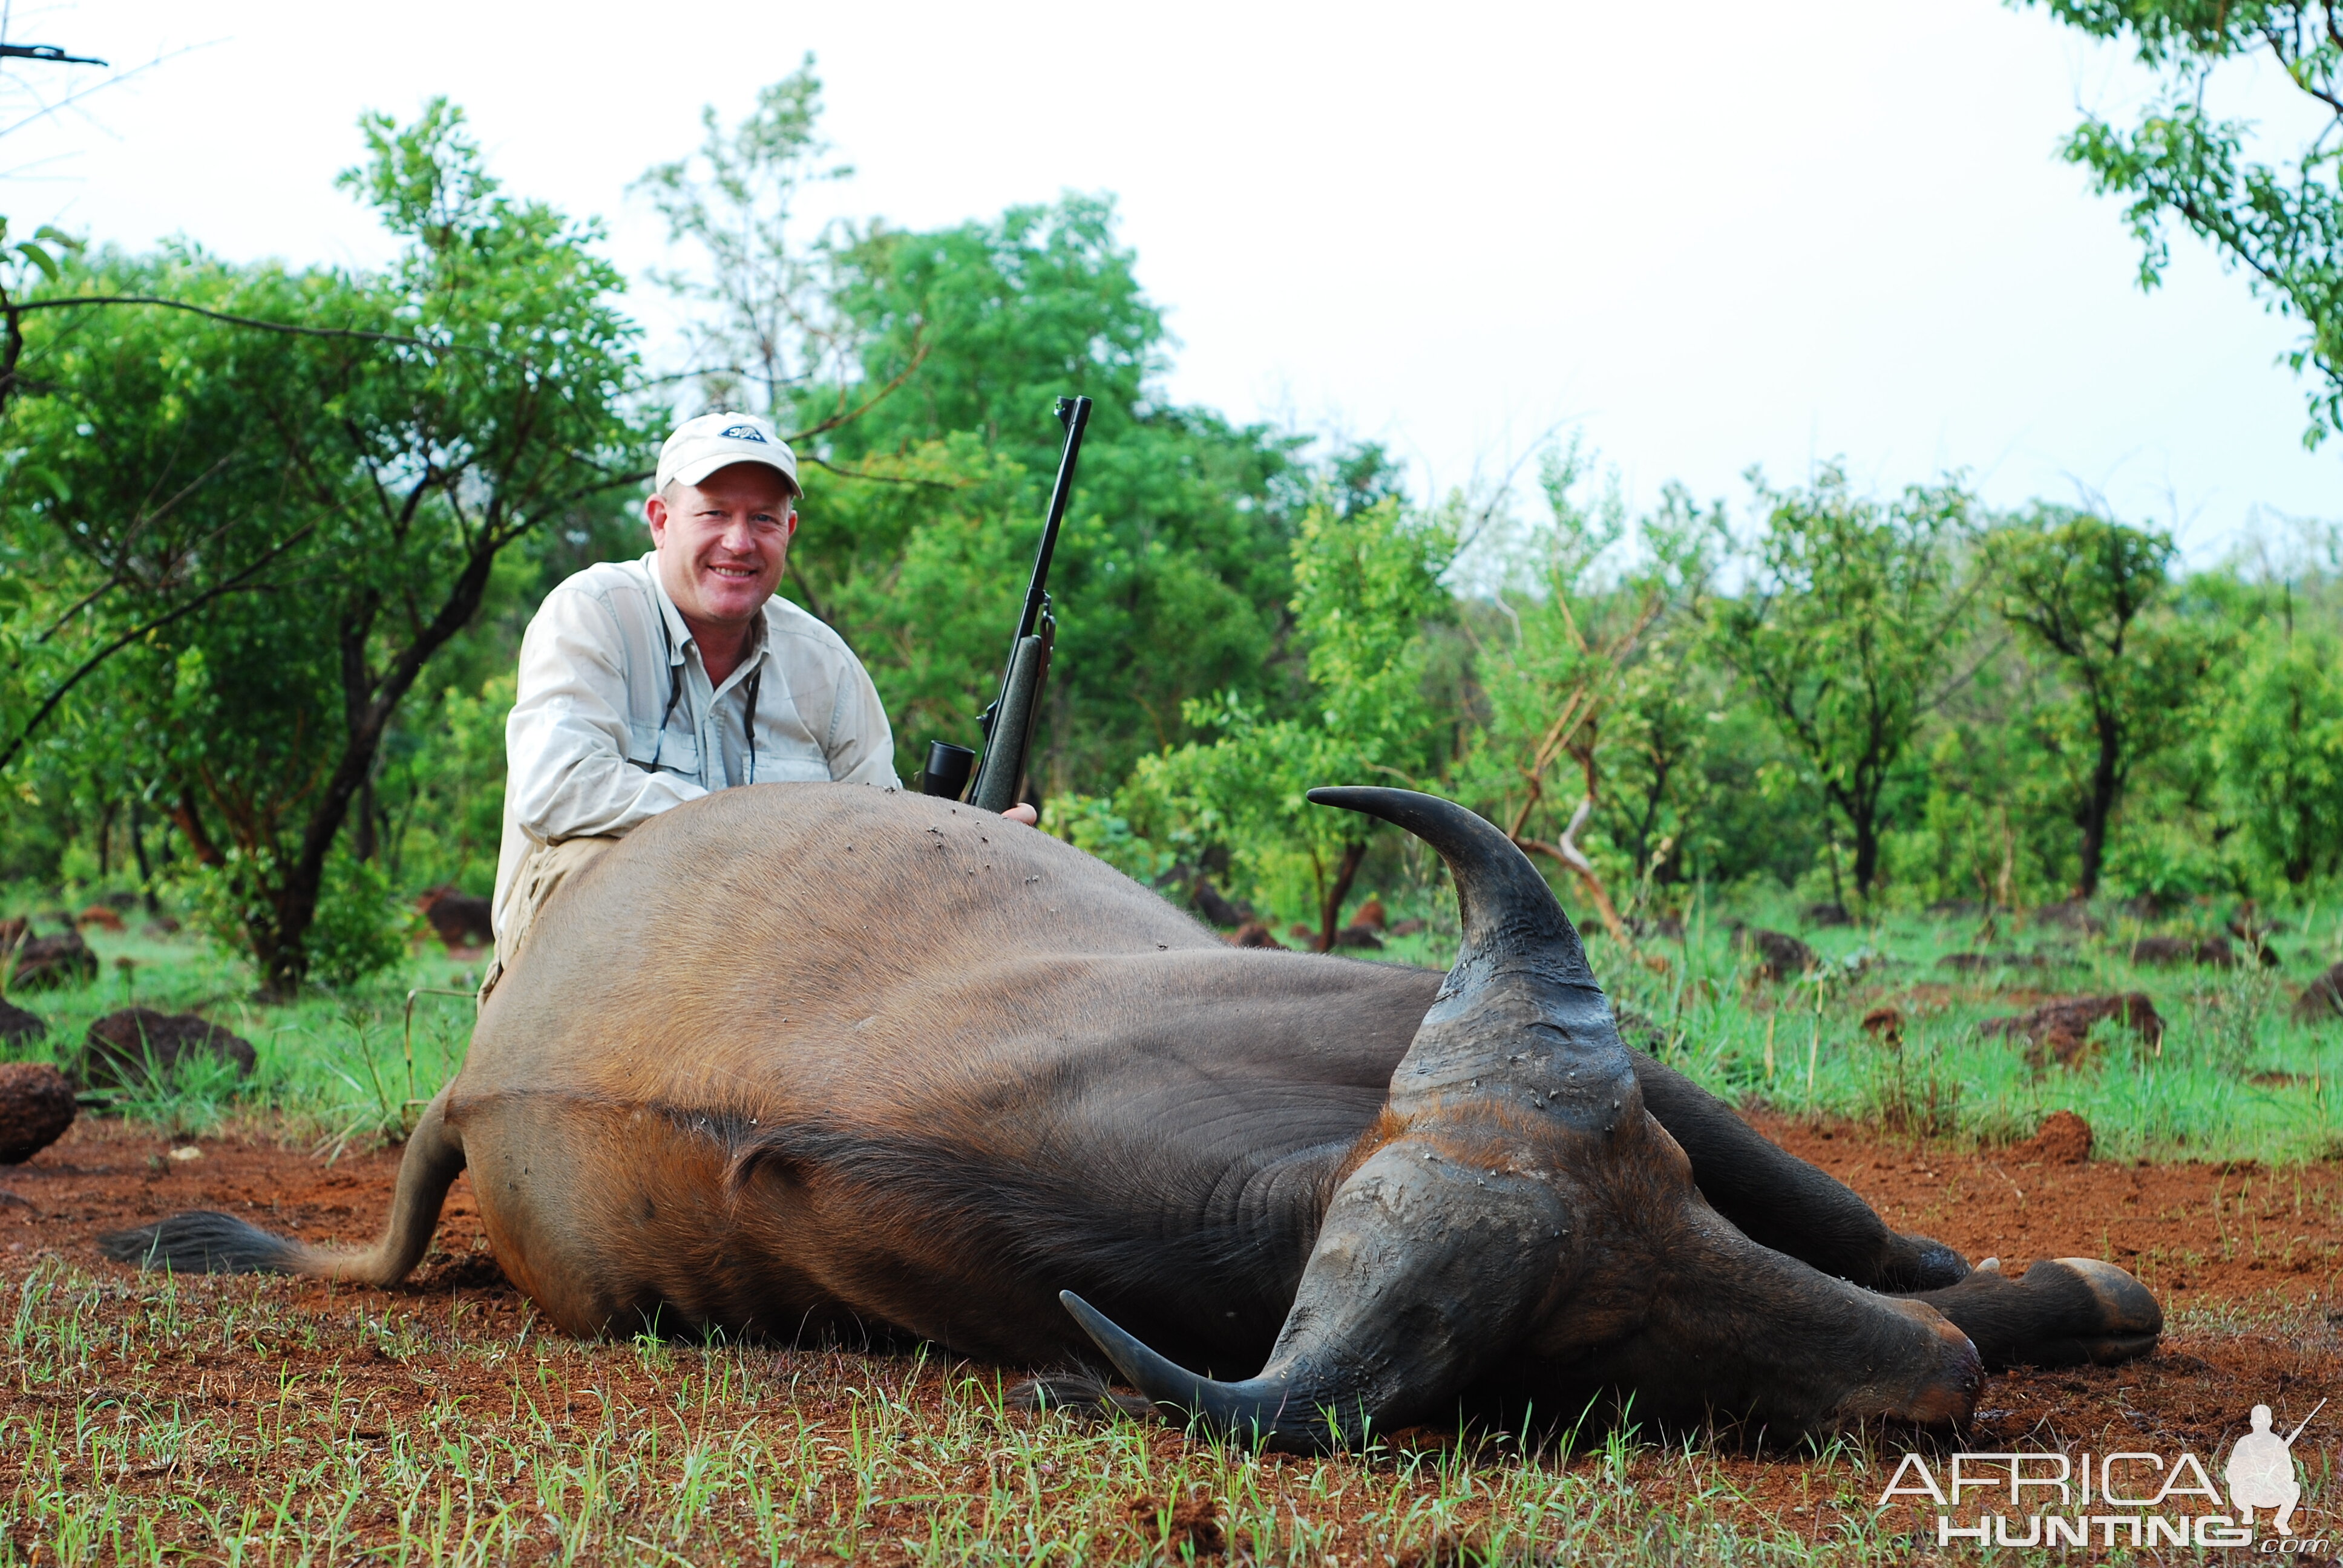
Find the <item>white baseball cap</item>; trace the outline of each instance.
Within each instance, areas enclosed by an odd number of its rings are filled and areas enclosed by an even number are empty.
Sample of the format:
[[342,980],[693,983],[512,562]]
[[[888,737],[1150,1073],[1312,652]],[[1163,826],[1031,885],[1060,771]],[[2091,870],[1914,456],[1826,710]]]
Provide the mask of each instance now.
[[736,463],[756,463],[773,468],[786,479],[793,495],[802,496],[794,453],[766,419],[749,414],[719,411],[702,414],[679,425],[662,445],[656,470],[655,489],[663,491],[671,481],[695,486],[719,469]]

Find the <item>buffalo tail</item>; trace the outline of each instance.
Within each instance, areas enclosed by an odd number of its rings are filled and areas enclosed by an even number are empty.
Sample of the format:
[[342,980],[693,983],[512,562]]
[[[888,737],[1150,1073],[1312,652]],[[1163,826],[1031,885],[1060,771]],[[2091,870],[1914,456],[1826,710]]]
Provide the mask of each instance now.
[[321,1250],[216,1211],[192,1211],[171,1216],[154,1224],[100,1236],[99,1250],[113,1261],[181,1272],[283,1272],[383,1287],[397,1282],[411,1271],[429,1246],[447,1190],[467,1163],[460,1139],[446,1122],[445,1110],[450,1091],[444,1088],[427,1108],[407,1144],[384,1233],[372,1247],[357,1250]]

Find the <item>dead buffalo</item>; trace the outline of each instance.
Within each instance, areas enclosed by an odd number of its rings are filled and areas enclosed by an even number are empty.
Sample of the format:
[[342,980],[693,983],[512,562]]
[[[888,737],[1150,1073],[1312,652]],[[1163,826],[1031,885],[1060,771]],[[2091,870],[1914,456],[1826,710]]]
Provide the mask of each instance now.
[[1322,789],[1312,799],[1399,822],[1446,859],[1458,890],[1464,943],[1450,974],[1228,946],[1155,894],[1046,834],[925,798],[857,786],[786,785],[729,789],[641,826],[561,893],[482,1012],[464,1070],[426,1111],[407,1148],[385,1234],[367,1251],[326,1252],[218,1215],[184,1215],[105,1241],[115,1258],[210,1270],[276,1269],[385,1284],[422,1256],[448,1183],[466,1167],[504,1271],[570,1333],[695,1330],[793,1337],[886,1325],[971,1355],[1044,1369],[1101,1352],[1148,1397],[1224,1430],[1319,1445],[1489,1400],[1574,1412],[1598,1389],[1634,1390],[1638,1410],[1728,1411],[1805,1430],[1885,1416],[1944,1422],[1971,1411],[1985,1364],[2122,1360],[2154,1343],[2161,1313],[2128,1274],[2092,1260],[2039,1262],[2020,1278],[1975,1272],[1944,1245],[1892,1232],[1852,1191],[1755,1135],[1725,1105],[1621,1041],[1575,932],[1531,863],[1494,828],[1443,799],[1386,789]]

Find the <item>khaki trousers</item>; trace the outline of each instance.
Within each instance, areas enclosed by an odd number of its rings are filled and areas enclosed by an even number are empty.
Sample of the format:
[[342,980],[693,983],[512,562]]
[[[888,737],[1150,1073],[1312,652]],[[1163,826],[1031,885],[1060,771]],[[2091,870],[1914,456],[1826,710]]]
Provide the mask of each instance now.
[[522,861],[516,877],[511,900],[496,936],[496,949],[478,992],[478,1002],[483,1005],[498,981],[518,960],[538,915],[562,885],[620,840],[615,837],[579,837],[548,844],[534,844]]

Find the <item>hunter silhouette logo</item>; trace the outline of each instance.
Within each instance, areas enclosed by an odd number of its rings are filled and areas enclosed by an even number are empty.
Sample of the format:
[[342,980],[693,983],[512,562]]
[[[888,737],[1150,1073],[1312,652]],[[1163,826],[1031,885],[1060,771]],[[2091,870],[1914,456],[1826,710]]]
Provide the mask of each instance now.
[[[2271,1537],[2259,1543],[2258,1552],[2287,1555],[2325,1555],[2326,1539],[2292,1535],[2301,1492],[2290,1447],[2327,1402],[2324,1399],[2283,1437],[2274,1431],[2271,1407],[2257,1404],[2250,1412],[2250,1430],[2236,1442],[2221,1472],[2229,1493],[2226,1501],[2199,1456],[2137,1451],[2075,1455],[2046,1452],[1956,1452],[1934,1467],[1920,1454],[1907,1452],[1880,1496],[1878,1507],[1892,1508],[1898,1497],[1925,1498],[1936,1504],[1936,1545],[1973,1540],[1981,1547],[2099,1546],[2231,1548],[2255,1546],[2254,1513],[2269,1509]],[[1973,1523],[1960,1519],[1966,1508],[1982,1508]]]
[[720,434],[722,438],[741,439],[767,445],[767,438],[755,425],[742,423],[727,427]]
[[2301,1493],[2294,1473],[2290,1445],[2327,1402],[2323,1400],[2282,1440],[2272,1432],[2272,1412],[2267,1404],[2256,1404],[2250,1415],[2251,1431],[2237,1442],[2223,1471],[2233,1505],[2238,1512],[2240,1523],[2250,1526],[2257,1507],[2276,1510],[2270,1527],[2279,1537],[2291,1534],[2292,1516]]

